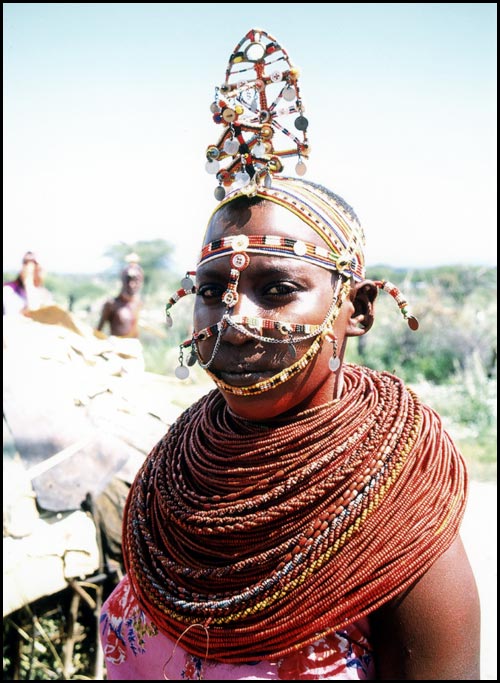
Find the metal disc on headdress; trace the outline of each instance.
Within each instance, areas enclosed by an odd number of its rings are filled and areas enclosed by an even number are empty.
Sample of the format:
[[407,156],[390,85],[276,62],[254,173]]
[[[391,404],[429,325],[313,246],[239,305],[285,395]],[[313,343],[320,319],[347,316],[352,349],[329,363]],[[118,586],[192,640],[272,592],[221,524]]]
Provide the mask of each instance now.
[[304,109],[300,94],[297,69],[293,66],[284,48],[269,34],[259,29],[251,29],[236,46],[230,57],[224,82],[221,86],[216,88],[215,97],[210,106],[214,122],[222,127],[222,132],[217,142],[208,146],[206,152],[206,170],[215,176],[219,184],[214,193],[216,199],[221,200],[226,196],[226,190],[234,185],[244,191],[247,186],[254,184],[269,184],[270,174],[279,173],[284,167],[278,158],[299,156],[298,172],[302,176],[306,168],[301,159],[309,157],[307,136],[308,120],[303,114]]

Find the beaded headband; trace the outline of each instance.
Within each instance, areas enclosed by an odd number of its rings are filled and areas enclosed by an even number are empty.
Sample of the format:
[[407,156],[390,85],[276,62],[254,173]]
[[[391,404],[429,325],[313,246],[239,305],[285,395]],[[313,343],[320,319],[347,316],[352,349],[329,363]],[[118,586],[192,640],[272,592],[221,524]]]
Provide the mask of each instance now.
[[[364,280],[365,274],[365,264],[364,251],[365,239],[364,232],[353,210],[342,198],[320,185],[297,178],[287,177],[274,177],[270,186],[254,184],[252,196],[262,198],[282,206],[296,215],[319,235],[326,245],[328,253],[327,262],[337,271],[358,281]],[[209,222],[216,213],[235,199],[248,193],[243,189],[237,189],[230,193],[215,209]],[[206,246],[205,244],[200,259],[201,263]],[[317,252],[321,253],[321,248],[317,246]]]

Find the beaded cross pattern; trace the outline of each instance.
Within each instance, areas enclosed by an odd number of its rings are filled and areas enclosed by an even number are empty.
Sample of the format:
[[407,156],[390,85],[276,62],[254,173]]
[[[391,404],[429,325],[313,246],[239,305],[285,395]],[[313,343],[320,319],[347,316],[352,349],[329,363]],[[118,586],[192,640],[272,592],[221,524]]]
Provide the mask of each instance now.
[[298,81],[298,71],[292,64],[287,53],[274,37],[259,29],[251,29],[236,46],[229,59],[224,83],[215,89],[215,96],[210,108],[215,123],[222,126],[223,130],[217,142],[209,145],[206,151],[206,171],[215,176],[218,182],[214,195],[220,202],[226,195],[226,189],[234,185],[250,193],[257,183],[270,183],[271,175],[283,171],[282,158],[298,156],[295,172],[301,176],[307,171],[303,159],[308,157],[308,147],[307,135],[308,121],[304,114],[304,106],[300,96]]

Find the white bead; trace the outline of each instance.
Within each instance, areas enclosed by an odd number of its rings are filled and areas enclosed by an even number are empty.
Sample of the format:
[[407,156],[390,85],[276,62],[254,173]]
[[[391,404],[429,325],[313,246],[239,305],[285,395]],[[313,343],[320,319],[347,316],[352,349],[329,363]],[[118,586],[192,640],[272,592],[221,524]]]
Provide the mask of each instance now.
[[262,59],[265,55],[265,47],[261,43],[253,42],[245,49],[245,56],[249,61],[256,62]]
[[265,243],[266,245],[275,246],[281,246],[282,242],[282,238],[280,236],[274,235],[267,235],[265,238]]
[[232,138],[228,138],[224,143],[223,148],[226,153],[230,155],[233,155],[237,153],[239,149],[239,143],[236,139]]
[[217,174],[220,168],[220,165],[218,161],[214,160],[208,160],[205,165],[205,170],[210,174]]
[[295,254],[299,256],[304,256],[307,252],[307,247],[305,243],[299,240],[295,242],[293,249]]
[[302,176],[306,173],[307,169],[307,167],[305,163],[301,160],[296,164],[295,169],[297,175]]
[[235,180],[242,185],[246,185],[250,181],[250,177],[248,173],[246,171],[242,171],[235,174]]
[[287,86],[283,91],[282,95],[284,100],[289,101],[295,100],[296,96],[296,92],[295,88],[291,86]]
[[253,156],[254,155],[258,157],[262,157],[266,153],[266,149],[265,145],[261,142],[258,142],[252,149]]
[[234,251],[241,252],[239,251],[244,251],[248,248],[249,240],[248,236],[244,234],[233,236],[228,238],[230,245]]

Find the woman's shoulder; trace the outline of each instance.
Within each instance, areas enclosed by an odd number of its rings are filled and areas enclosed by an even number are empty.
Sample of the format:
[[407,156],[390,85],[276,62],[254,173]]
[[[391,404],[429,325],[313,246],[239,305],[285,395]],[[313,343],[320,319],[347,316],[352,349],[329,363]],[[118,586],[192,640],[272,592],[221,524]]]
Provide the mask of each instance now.
[[432,680],[477,680],[479,665],[477,655],[479,651],[480,615],[478,591],[471,567],[460,537],[457,537],[447,550],[442,553],[424,574],[404,591],[369,616],[373,627],[374,644],[378,654],[377,659],[378,675],[385,680],[419,679]]

